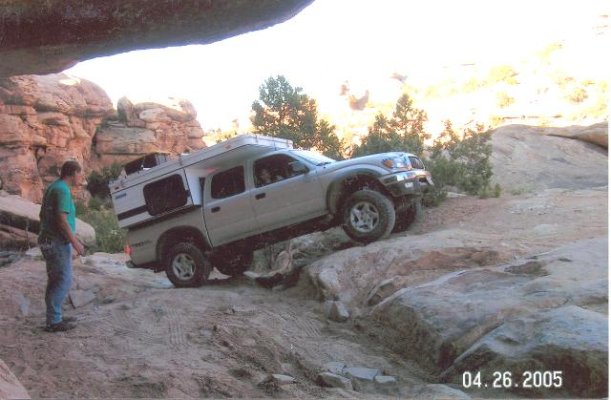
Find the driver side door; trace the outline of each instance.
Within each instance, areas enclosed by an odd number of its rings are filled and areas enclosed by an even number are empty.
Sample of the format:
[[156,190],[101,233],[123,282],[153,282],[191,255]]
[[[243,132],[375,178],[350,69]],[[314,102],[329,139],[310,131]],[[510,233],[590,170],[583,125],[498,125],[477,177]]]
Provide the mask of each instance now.
[[[276,154],[253,161],[252,169],[255,188],[251,192],[251,202],[254,208],[258,232],[264,232],[279,228],[320,216],[326,213],[325,198],[315,170],[307,169],[297,170],[293,168],[294,162],[302,162],[291,156],[286,154]],[[263,182],[260,176],[264,168],[268,171],[272,178],[270,182]]]

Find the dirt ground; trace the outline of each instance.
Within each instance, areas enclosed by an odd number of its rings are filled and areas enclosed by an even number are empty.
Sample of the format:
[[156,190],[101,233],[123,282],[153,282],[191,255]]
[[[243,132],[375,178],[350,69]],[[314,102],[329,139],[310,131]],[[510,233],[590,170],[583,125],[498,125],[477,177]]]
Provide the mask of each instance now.
[[[0,355],[34,398],[99,398],[272,397],[293,398],[316,397],[354,397],[356,393],[320,387],[316,382],[316,377],[326,362],[340,361],[352,366],[377,368],[397,378],[405,393],[438,382],[413,360],[406,360],[390,351],[377,337],[369,336],[356,325],[331,322],[324,317],[323,305],[303,274],[296,287],[281,291],[262,288],[245,277],[229,279],[217,274],[207,286],[196,289],[173,289],[163,274],[125,269],[123,254],[75,260],[75,289],[96,292],[96,301],[75,309],[68,303],[65,314],[77,317],[79,326],[71,332],[51,334],[43,332],[45,272],[43,260],[24,258],[0,270],[0,299],[4,310],[0,317]],[[587,190],[551,189],[534,194],[504,195],[500,198],[485,199],[462,197],[448,199],[442,206],[425,210],[425,217],[406,233],[393,236],[392,241],[439,237],[438,233],[446,231],[468,236],[482,247],[499,250],[500,259],[544,252],[578,239],[608,235],[607,187]],[[287,374],[296,378],[296,383],[284,385],[260,384],[271,374]],[[381,398],[383,394],[364,391],[361,398]]]

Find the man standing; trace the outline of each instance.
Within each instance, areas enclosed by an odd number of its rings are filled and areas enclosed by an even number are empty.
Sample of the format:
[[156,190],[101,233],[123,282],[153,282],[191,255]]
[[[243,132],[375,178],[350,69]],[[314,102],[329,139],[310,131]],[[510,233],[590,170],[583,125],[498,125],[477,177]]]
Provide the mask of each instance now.
[[80,185],[83,179],[81,166],[75,161],[67,161],[62,166],[60,178],[48,186],[44,194],[40,214],[40,222],[41,226],[38,241],[46,264],[48,279],[45,295],[46,309],[46,331],[51,332],[67,331],[75,327],[73,318],[62,318],[62,304],[69,292],[72,282],[72,246],[80,256],[85,254],[84,247],[75,236],[76,226],[76,212],[70,189],[71,187]]

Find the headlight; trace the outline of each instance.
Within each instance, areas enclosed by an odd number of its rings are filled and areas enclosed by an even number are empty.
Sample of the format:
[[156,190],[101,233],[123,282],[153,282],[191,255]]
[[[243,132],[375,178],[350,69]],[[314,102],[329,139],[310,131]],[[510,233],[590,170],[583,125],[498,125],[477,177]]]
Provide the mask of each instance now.
[[396,157],[390,157],[383,160],[382,159],[382,164],[387,168],[392,170],[397,169],[402,169],[407,170],[411,169],[411,165],[405,157],[401,157],[400,156]]

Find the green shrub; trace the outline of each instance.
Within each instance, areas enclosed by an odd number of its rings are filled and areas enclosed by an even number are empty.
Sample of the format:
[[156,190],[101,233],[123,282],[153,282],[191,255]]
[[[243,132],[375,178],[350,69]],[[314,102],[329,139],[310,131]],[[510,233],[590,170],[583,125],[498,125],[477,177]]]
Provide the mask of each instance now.
[[88,208],[91,210],[101,211],[104,206],[104,200],[96,196],[92,196],[89,201],[88,204]]
[[77,217],[92,226],[96,234],[96,244],[92,247],[91,251],[99,251],[109,253],[117,253],[123,251],[125,243],[126,231],[118,227],[118,222],[112,210],[102,208],[98,210],[90,209],[81,214],[77,213]]
[[[490,160],[492,148],[489,143],[491,132],[484,130],[483,125],[477,125],[475,129],[466,128],[461,138],[455,131],[450,121],[445,121],[446,128],[435,141],[431,149],[431,154],[426,163],[433,177],[435,184],[435,188],[425,196],[425,205],[437,205],[447,196],[447,186],[453,186],[471,195],[484,195],[488,198],[491,191],[490,182],[492,175],[492,166]],[[501,189],[499,185],[492,190],[500,195]]]
[[118,178],[122,171],[123,167],[118,163],[114,163],[109,167],[105,167],[98,171],[92,171],[87,178],[87,189],[91,195],[87,208],[83,203],[77,203],[77,217],[92,226],[96,234],[96,238],[97,244],[90,250],[111,253],[123,252],[125,241],[126,231],[118,227],[118,222],[112,208],[110,193],[108,186],[109,182]]
[[92,171],[87,178],[87,189],[92,196],[102,199],[110,197],[110,191],[108,187],[109,182],[118,178],[122,171],[123,167],[119,163],[114,163],[109,167],[104,167],[99,171]]

